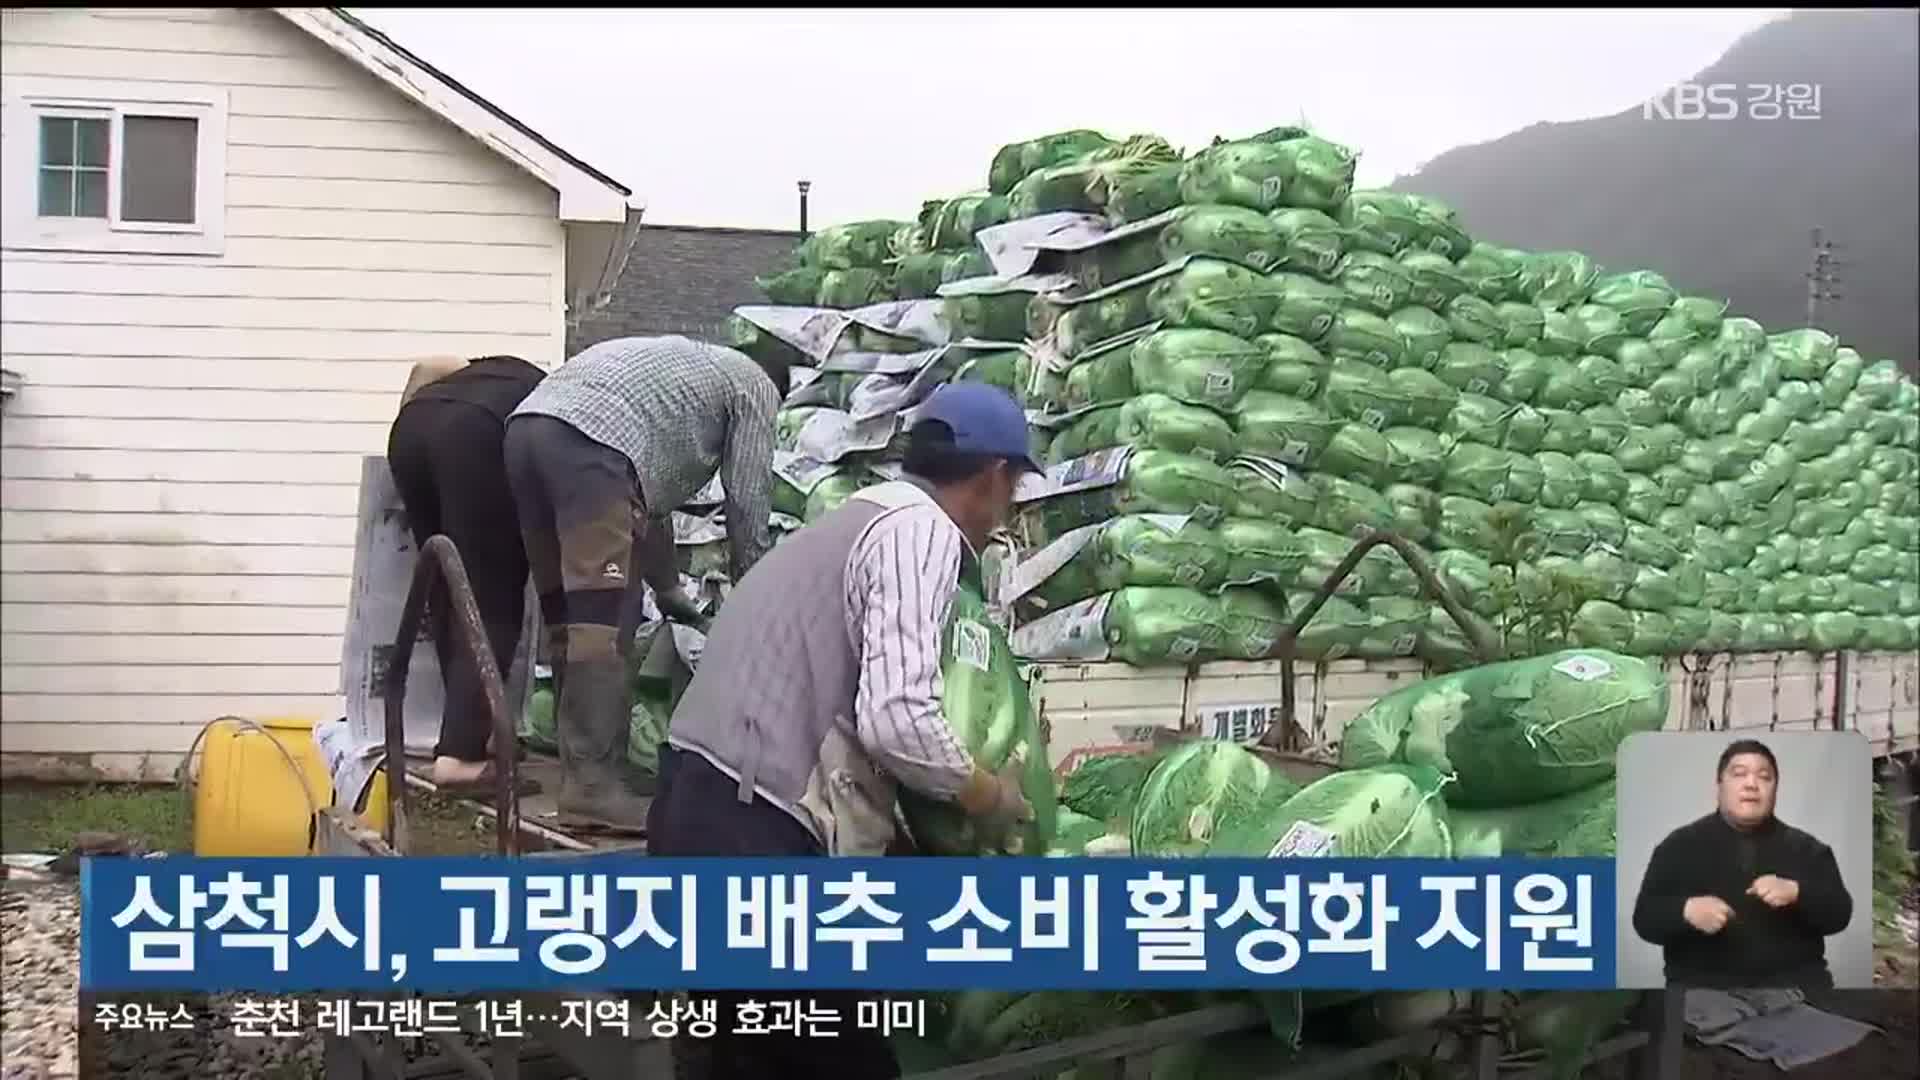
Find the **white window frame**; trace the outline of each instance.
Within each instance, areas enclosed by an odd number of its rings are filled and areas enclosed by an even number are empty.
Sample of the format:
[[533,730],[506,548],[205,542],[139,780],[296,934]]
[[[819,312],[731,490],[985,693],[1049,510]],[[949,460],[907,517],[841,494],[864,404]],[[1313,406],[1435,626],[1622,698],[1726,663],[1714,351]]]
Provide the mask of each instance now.
[[[206,85],[24,77],[7,78],[0,132],[0,204],[5,208],[0,227],[0,249],[89,253],[221,255],[225,249],[227,92],[224,88]],[[120,220],[124,121],[126,115],[190,118],[196,120],[195,179],[195,220],[192,224]],[[107,218],[40,217],[38,196],[40,119],[44,116],[110,119]]]

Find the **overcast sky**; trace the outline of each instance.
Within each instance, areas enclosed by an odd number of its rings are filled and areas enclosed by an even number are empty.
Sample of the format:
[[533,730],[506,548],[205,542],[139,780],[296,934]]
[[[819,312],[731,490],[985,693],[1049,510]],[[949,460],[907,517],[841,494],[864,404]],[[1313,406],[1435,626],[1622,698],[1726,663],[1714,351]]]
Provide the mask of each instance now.
[[574,153],[633,188],[649,223],[787,228],[797,225],[795,180],[810,179],[813,226],[874,217],[912,218],[923,200],[981,189],[994,151],[1006,142],[1069,128],[1093,128],[1115,137],[1151,131],[1186,149],[1299,121],[1360,151],[1359,184],[1381,185],[1455,146],[1487,141],[1541,121],[1565,121],[1618,112],[1699,71],[1780,10],[1495,12],[1239,10],[472,10],[352,9],[354,13]]

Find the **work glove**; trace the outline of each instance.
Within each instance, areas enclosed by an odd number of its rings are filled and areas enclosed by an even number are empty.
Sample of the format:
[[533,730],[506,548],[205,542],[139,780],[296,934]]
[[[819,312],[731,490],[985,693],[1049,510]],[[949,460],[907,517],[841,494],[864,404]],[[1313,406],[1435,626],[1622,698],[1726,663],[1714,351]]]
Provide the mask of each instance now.
[[1033,821],[1033,810],[1021,788],[1021,764],[1016,761],[1008,764],[996,773],[976,769],[961,797],[961,804],[968,814],[989,831],[1002,831]]
[[670,621],[693,627],[704,634],[710,628],[710,619],[700,611],[692,599],[681,589],[676,588],[656,593],[656,603],[663,617]]

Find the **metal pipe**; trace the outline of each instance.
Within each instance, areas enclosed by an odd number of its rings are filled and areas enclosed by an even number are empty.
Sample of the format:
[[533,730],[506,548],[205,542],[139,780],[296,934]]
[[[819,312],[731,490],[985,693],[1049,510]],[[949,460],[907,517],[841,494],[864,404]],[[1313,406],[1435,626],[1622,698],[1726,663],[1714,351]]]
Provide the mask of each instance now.
[[490,717],[493,734],[496,789],[496,845],[500,855],[518,854],[517,737],[505,701],[503,681],[459,553],[448,537],[436,534],[423,543],[403,609],[383,686],[385,709],[389,815],[385,838],[390,845],[404,851],[397,834],[409,806],[404,737],[404,697],[411,657],[428,597],[434,586],[443,583],[450,608],[447,623],[477,670]]
[[[1477,657],[1483,664],[1501,659],[1501,644],[1475,623],[1434,572],[1430,562],[1419,549],[1394,532],[1372,529],[1355,544],[1286,628],[1282,630],[1267,658],[1291,662],[1297,638],[1370,550],[1383,544],[1392,548],[1420,582],[1425,598],[1439,603],[1460,628]],[[1281,724],[1271,726],[1260,744],[1273,749],[1287,749],[1295,721],[1291,673],[1283,671]]]
[[1846,682],[1849,670],[1849,653],[1843,649],[1836,652],[1835,673],[1835,682],[1832,701],[1833,714],[1832,723],[1833,730],[1840,731],[1848,729],[1845,712],[1847,705]]

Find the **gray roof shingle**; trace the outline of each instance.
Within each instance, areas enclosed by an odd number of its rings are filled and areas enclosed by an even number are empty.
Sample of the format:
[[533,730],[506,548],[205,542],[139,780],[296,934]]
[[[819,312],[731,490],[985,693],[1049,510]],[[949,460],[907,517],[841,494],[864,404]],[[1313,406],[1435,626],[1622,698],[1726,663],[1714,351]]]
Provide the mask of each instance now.
[[768,302],[754,285],[754,279],[785,267],[802,237],[797,231],[662,225],[641,226],[626,266],[607,303],[584,318],[568,333],[568,356],[601,341],[624,336],[676,334],[722,343],[725,320],[736,306]]

